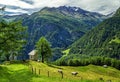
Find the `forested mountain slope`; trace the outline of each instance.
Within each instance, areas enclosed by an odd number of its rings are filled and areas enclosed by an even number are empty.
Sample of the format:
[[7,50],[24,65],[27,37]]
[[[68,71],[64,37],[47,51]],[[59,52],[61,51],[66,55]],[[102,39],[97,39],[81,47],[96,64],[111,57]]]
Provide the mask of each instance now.
[[103,22],[96,27],[86,34],[81,38],[73,44],[70,47],[70,53],[68,54],[82,54],[92,56],[106,56],[114,58],[120,59],[120,7],[116,12],[116,14],[112,17],[103,21]]

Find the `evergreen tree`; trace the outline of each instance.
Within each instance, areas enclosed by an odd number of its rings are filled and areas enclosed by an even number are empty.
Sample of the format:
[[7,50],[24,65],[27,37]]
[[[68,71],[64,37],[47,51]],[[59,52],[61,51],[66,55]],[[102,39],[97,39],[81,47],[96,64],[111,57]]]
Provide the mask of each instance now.
[[49,60],[47,59],[52,55],[50,45],[48,41],[47,41],[45,37],[41,37],[37,43],[36,44],[36,48],[38,53],[41,57],[43,64],[45,60]]
[[13,22],[8,22],[4,20],[0,22],[0,49],[1,55],[7,56],[6,57],[6,58],[9,62],[9,58],[11,54],[12,56],[16,54],[19,55],[17,53],[22,49],[25,43],[25,37],[26,27],[24,27],[22,26],[22,22],[21,21]]

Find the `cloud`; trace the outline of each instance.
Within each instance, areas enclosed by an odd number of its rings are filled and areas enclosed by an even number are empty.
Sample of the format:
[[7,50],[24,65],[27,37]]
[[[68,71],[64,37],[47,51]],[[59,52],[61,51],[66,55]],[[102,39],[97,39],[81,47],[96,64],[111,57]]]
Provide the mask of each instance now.
[[44,6],[52,7],[56,7],[64,5],[70,1],[68,0],[34,0],[35,3],[34,4],[35,7],[46,7]]
[[28,0],[19,0],[25,2],[29,4],[34,4],[34,1],[30,0],[32,1]]
[[116,10],[116,9],[120,7],[120,0],[81,0],[81,2],[77,4],[82,6],[80,7],[90,11],[98,12],[104,14],[108,14]]
[[108,14],[114,11],[116,11],[116,9],[120,7],[120,0],[0,0],[0,6],[5,5],[9,6],[8,7],[8,9],[12,9],[16,10],[17,13],[18,9],[22,9],[18,11],[22,13],[25,13],[23,12],[30,13],[40,10],[42,8],[47,6],[48,7],[57,7],[66,5],[67,6],[74,6],[79,7],[86,10],[94,12],[98,12],[104,14]]
[[22,12],[27,13],[29,12],[21,9],[12,10],[14,9],[7,9],[8,12],[14,12],[12,13]]
[[19,6],[21,8],[33,8],[33,6],[23,1],[19,0],[0,0],[0,4],[8,5],[13,6]]

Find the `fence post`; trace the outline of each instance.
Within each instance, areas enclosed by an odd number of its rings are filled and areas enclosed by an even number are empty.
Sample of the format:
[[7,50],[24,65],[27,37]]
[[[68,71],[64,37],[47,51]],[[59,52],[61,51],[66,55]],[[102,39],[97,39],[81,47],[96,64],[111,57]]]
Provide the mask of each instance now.
[[61,74],[63,79],[63,72]]
[[49,76],[49,70],[48,72],[48,78]]
[[40,74],[40,68],[39,70],[39,76]]
[[33,73],[33,66],[32,68],[32,75]]
[[35,69],[35,75],[36,73],[36,67]]

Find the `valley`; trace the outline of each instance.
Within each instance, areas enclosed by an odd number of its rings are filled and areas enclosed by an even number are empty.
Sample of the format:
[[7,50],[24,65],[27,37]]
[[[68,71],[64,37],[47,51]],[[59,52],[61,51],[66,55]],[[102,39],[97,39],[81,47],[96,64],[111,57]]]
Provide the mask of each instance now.
[[[36,6],[33,8],[22,8],[23,5],[20,7],[8,5],[7,6],[0,3],[0,14],[0,82],[120,82],[120,7],[113,11],[111,7],[109,8],[112,10],[111,13],[107,14],[104,11],[104,15],[97,12],[87,10],[83,9],[78,6],[70,6],[66,5],[56,6],[46,6],[35,8],[37,6],[34,1],[20,0],[20,2],[24,2],[24,5],[28,3],[31,4],[31,7]],[[102,6],[98,9],[95,7],[94,9],[100,12],[106,9],[106,7]],[[19,8],[19,12],[15,14],[15,11]],[[10,9],[14,9],[14,12],[10,12]],[[26,10],[26,13],[21,13]],[[21,9],[23,11],[20,13]],[[32,12],[35,10],[37,12]]]

